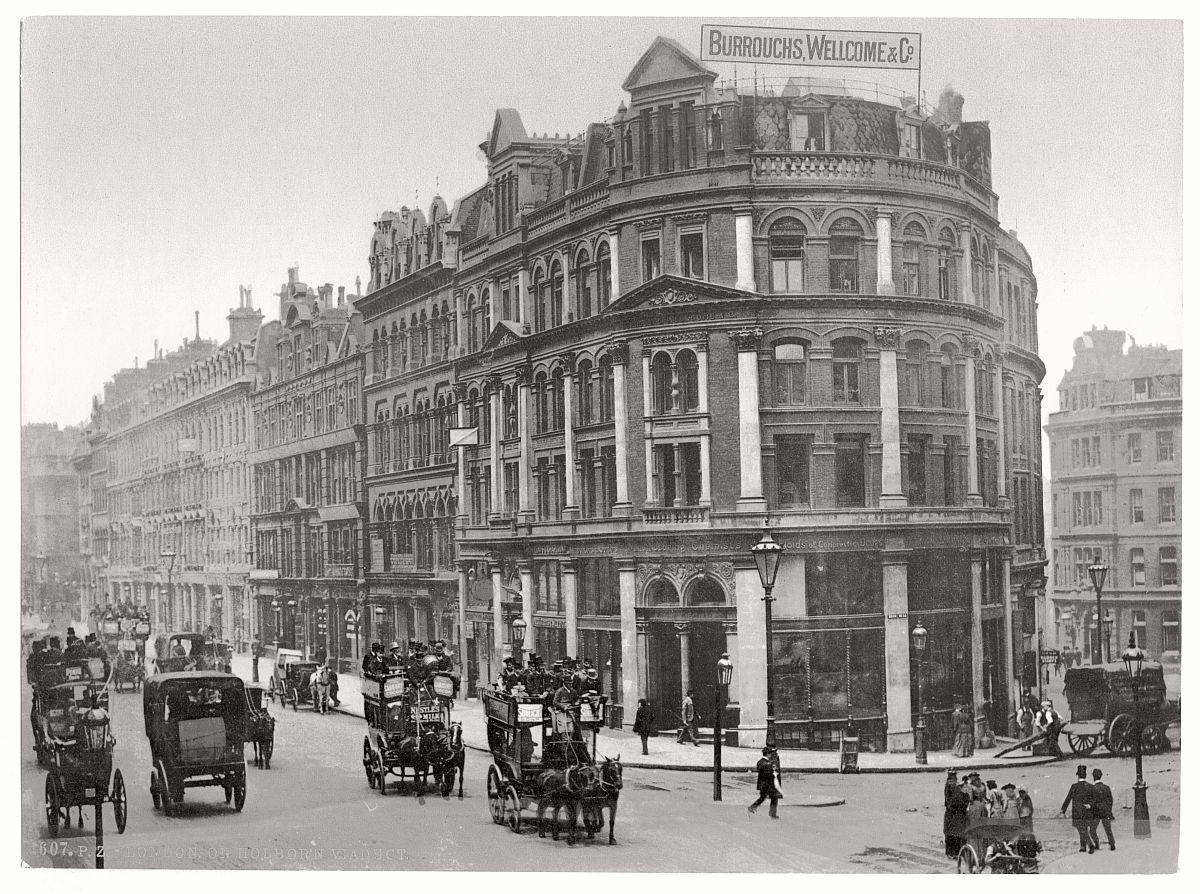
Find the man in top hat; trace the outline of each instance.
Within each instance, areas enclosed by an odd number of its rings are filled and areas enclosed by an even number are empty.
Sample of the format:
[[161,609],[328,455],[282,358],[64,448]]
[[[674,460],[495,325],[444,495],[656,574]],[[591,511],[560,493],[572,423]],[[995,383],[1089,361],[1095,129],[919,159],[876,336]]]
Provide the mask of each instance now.
[[762,750],[762,756],[756,764],[758,798],[748,808],[748,814],[754,814],[763,801],[769,799],[769,817],[778,819],[777,808],[781,794],[777,786],[778,760],[776,749],[770,746],[765,746]]
[[375,674],[379,673],[383,670],[382,661],[382,645],[378,642],[371,642],[370,650],[364,657],[362,663],[362,670],[364,674]]
[[388,647],[388,652],[384,659],[386,670],[390,672],[401,670],[405,667],[406,659],[403,648],[398,641],[392,641]]
[[438,639],[433,645],[433,654],[437,659],[437,670],[442,671],[449,672],[453,670],[453,661],[447,653],[444,640]]
[[1101,781],[1103,774],[1101,769],[1097,768],[1092,770],[1093,781],[1092,785],[1093,797],[1091,804],[1091,816],[1090,835],[1095,846],[1100,847],[1097,833],[1098,827],[1102,824],[1107,837],[1110,851],[1115,851],[1115,841],[1111,824],[1113,818],[1113,796],[1110,787]]
[[1079,852],[1095,853],[1098,843],[1093,834],[1091,806],[1095,791],[1087,779],[1087,767],[1081,764],[1077,768],[1077,778],[1070,788],[1060,810],[1061,815],[1065,816],[1067,807],[1071,807],[1071,821],[1078,833],[1080,844]]

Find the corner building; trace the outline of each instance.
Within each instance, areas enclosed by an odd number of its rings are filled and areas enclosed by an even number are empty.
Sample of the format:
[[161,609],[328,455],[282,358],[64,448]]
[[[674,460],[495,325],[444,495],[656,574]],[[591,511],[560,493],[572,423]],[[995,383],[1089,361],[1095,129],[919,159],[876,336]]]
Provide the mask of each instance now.
[[1125,331],[1094,328],[1074,341],[1074,364],[1059,383],[1059,410],[1050,415],[1047,427],[1051,454],[1053,575],[1047,632],[1057,648],[1081,651],[1084,662],[1091,662],[1096,640],[1095,595],[1086,567],[1098,559],[1110,566],[1102,593],[1102,609],[1113,621],[1104,651],[1118,656],[1132,631],[1139,646],[1153,656],[1181,649],[1182,474],[1182,352],[1157,345],[1125,347]]
[[[455,479],[459,605],[472,681],[494,679],[519,615],[528,625],[522,647],[551,661],[568,654],[592,659],[630,724],[638,697],[648,697],[667,718],[690,688],[701,706],[713,704],[716,660],[727,649],[735,665],[726,725],[743,745],[762,745],[767,725],[763,594],[750,552],[766,521],[786,549],[775,590],[773,655],[778,739],[783,747],[831,748],[850,724],[870,750],[911,750],[918,669],[934,747],[949,747],[948,715],[955,700],[973,701],[979,738],[1007,728],[1024,646],[1012,597],[1042,575],[1039,404],[1043,366],[1036,353],[1036,284],[1027,252],[998,222],[987,123],[961,120],[962,97],[948,93],[935,114],[790,82],[774,96],[718,88],[717,76],[672,40],[659,38],[622,85],[629,95],[612,118],[571,137],[530,136],[515,109],[499,109],[484,145],[489,181],[456,203],[437,239],[443,256],[366,296],[375,376],[393,344],[414,346],[412,328],[376,331],[369,305],[375,294],[437,296],[439,328],[427,307],[418,316],[428,431],[430,466],[406,473],[412,489]],[[478,443],[451,455],[442,434],[451,423],[478,430]],[[908,635],[919,617],[930,631],[930,652],[918,666]],[[368,447],[373,470],[388,456],[385,438]],[[440,415],[442,393],[458,413]]]

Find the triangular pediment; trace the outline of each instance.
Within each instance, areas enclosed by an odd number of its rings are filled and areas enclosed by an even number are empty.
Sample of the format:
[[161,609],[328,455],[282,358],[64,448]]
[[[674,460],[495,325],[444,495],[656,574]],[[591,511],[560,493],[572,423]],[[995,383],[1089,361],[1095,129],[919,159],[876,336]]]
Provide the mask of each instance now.
[[497,110],[492,129],[489,137],[487,155],[492,158],[512,143],[528,142],[528,136],[518,111],[512,108],[502,108]]
[[498,322],[485,340],[482,347],[482,351],[496,351],[519,343],[525,336],[520,324],[503,320]]
[[632,310],[674,307],[691,309],[700,304],[725,301],[755,299],[760,297],[755,293],[702,281],[689,279],[672,275],[664,275],[639,286],[623,295],[604,310],[601,315]]
[[710,83],[716,79],[717,73],[707,68],[690,52],[675,40],[660,36],[652,44],[635,65],[623,83],[621,88],[632,93],[644,88],[661,84],[692,79],[706,80]]

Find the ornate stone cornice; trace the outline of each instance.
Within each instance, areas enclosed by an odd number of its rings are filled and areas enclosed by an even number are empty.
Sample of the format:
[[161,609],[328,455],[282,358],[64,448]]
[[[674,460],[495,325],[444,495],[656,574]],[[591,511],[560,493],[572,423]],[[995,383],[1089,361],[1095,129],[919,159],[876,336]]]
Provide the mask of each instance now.
[[663,225],[663,217],[655,217],[653,218],[647,218],[640,220],[634,222],[639,231],[644,232],[657,230],[661,230]]
[[647,336],[642,340],[643,352],[647,353],[650,348],[662,346],[685,345],[692,345],[706,349],[708,342],[707,332],[691,331],[673,332]]
[[897,350],[903,333],[903,329],[896,327],[878,327],[874,329],[874,335],[879,347],[884,350]]
[[702,211],[684,214],[672,214],[672,223],[677,226],[701,223],[705,223],[708,218],[708,212]]
[[699,298],[694,292],[689,292],[673,288],[667,288],[660,293],[649,297],[646,301],[646,305],[651,307],[668,306],[693,303]]
[[757,351],[763,335],[763,330],[757,327],[734,330],[730,332],[730,337],[739,352],[748,351]]
[[494,392],[498,392],[502,386],[502,377],[496,373],[488,374],[484,379],[484,386],[486,391]]

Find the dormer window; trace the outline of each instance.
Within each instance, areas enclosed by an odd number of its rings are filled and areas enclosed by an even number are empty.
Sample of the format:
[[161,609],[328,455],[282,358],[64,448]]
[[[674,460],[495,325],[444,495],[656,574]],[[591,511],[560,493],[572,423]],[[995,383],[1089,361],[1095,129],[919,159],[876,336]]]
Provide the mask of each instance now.
[[708,146],[710,151],[723,151],[723,133],[722,118],[719,111],[714,110],[708,121]]
[[920,124],[906,121],[902,124],[901,133],[900,153],[901,157],[916,158],[921,158]]
[[826,151],[825,115],[823,112],[799,112],[789,116],[791,147],[793,151]]

